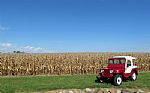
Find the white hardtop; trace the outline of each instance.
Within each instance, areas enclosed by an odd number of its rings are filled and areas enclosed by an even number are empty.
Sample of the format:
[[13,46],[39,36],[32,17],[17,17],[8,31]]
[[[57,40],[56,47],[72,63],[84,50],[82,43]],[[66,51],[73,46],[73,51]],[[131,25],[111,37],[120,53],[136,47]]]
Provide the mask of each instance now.
[[121,58],[130,59],[128,60],[137,59],[135,57],[129,56],[115,56],[112,58]]

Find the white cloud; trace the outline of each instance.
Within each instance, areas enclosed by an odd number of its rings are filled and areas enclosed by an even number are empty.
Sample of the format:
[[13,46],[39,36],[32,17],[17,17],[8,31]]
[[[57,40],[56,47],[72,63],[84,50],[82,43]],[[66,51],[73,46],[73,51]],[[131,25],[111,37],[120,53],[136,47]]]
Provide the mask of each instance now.
[[40,47],[38,47],[33,49],[36,51],[39,51],[44,50]]
[[25,46],[24,48],[28,50],[31,50],[35,48],[31,46],[30,46]]
[[0,26],[0,31],[4,31],[8,30],[8,28],[1,25]]
[[46,49],[39,47],[35,47],[27,45],[29,46],[17,46],[11,43],[0,43],[0,51],[5,52],[9,52],[18,51],[30,53],[47,53],[51,52]]
[[14,46],[10,43],[1,43],[0,46],[4,48],[12,48]]
[[40,47],[27,46],[25,46],[20,49],[30,53],[45,53],[49,52],[49,51]]

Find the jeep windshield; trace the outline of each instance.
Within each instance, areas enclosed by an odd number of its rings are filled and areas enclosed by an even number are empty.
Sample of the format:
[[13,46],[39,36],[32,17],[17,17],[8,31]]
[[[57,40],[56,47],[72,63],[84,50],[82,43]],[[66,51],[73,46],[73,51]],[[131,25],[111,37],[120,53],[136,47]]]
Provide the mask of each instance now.
[[108,64],[125,64],[126,60],[123,58],[112,58],[114,59],[109,59],[108,62]]

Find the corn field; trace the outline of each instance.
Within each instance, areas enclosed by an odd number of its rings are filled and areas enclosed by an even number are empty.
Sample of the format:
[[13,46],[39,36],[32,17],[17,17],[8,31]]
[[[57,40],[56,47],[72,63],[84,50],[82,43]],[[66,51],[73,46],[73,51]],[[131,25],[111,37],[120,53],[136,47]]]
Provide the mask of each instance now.
[[102,53],[58,53],[40,54],[28,54],[24,53],[20,54],[9,54],[1,53],[0,56],[0,76],[13,76],[32,75],[57,75],[72,74],[96,74],[98,70],[99,69],[104,67],[107,66],[107,59],[110,57],[117,56],[121,55],[132,56],[136,57],[138,62],[137,65],[138,66],[140,71],[150,71],[150,53],[113,53],[106,52]]

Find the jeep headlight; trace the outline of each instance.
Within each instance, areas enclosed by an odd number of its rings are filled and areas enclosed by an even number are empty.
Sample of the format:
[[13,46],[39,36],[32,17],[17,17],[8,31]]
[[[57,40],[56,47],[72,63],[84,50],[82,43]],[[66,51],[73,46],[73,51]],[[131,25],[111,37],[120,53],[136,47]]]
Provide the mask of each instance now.
[[113,73],[113,70],[110,70],[110,73]]
[[101,70],[101,73],[105,72],[103,71],[105,70]]

